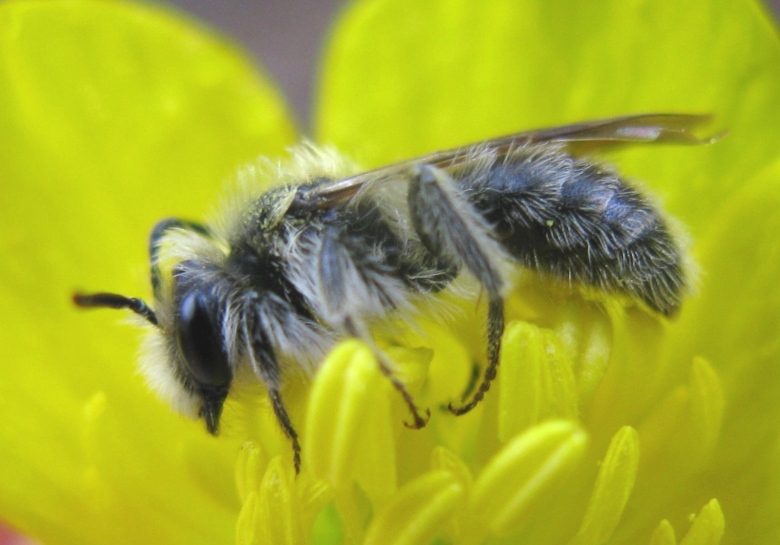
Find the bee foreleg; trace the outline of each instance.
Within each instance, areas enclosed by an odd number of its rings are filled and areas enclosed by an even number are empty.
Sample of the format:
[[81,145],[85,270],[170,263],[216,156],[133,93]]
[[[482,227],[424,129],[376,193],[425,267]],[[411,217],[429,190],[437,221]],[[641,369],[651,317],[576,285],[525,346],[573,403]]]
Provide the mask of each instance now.
[[268,391],[274,413],[283,431],[292,444],[293,452],[293,461],[296,474],[300,473],[301,457],[301,448],[298,439],[298,435],[292,424],[282,399],[279,388],[269,388]]
[[348,335],[360,339],[370,346],[375,355],[381,372],[401,395],[413,417],[413,423],[403,422],[408,428],[419,429],[426,425],[430,417],[430,412],[427,408],[424,416],[404,384],[394,375],[392,362],[374,343],[362,318],[364,314],[382,314],[395,307],[401,297],[403,292],[389,272],[381,270],[381,264],[374,261],[358,260],[357,256],[365,255],[365,249],[354,248],[340,237],[338,229],[327,229],[323,236],[318,259],[318,280],[328,322]]
[[301,456],[301,449],[297,432],[292,424],[282,399],[280,388],[281,378],[278,362],[272,346],[263,329],[260,325],[249,322],[245,322],[243,334],[245,338],[249,360],[256,375],[266,386],[275,416],[286,437],[290,440],[292,445],[294,466],[296,474],[300,472]]
[[468,201],[458,192],[456,181],[444,171],[429,165],[422,165],[414,169],[409,180],[408,201],[410,216],[413,226],[422,243],[433,255],[461,261],[485,290],[488,296],[487,339],[487,365],[481,383],[469,402],[459,408],[449,404],[448,409],[456,415],[465,414],[475,407],[483,398],[496,375],[504,326],[504,308],[502,294],[504,279],[499,268],[503,253],[496,241],[491,238],[489,228]]

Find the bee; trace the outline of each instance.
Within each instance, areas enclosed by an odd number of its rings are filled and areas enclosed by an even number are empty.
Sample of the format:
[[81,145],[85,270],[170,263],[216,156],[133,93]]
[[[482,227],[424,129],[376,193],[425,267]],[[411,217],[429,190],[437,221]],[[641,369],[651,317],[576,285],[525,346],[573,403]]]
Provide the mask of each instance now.
[[[362,173],[334,153],[303,145],[290,165],[273,169],[256,167],[244,176],[255,182],[218,222],[203,224],[181,219],[163,219],[152,230],[149,242],[153,304],[114,293],[74,294],[76,306],[129,309],[150,323],[152,350],[141,365],[153,388],[185,414],[203,420],[209,433],[218,434],[223,405],[240,370],[247,367],[266,388],[276,418],[292,447],[294,468],[299,471],[301,446],[280,391],[289,367],[317,362],[337,340],[348,337],[360,338],[374,347],[380,369],[403,397],[412,416],[411,428],[425,427],[431,411],[420,409],[381,351],[371,342],[371,323],[392,314],[411,317],[416,298],[433,298],[463,273],[476,281],[486,299],[486,366],[480,383],[463,406],[448,405],[454,415],[466,414],[484,398],[497,374],[504,321],[504,303],[513,269],[524,267],[555,279],[612,293],[622,293],[654,313],[668,317],[677,313],[688,285],[684,252],[660,210],[611,168],[582,156],[584,150],[624,143],[706,144],[691,131],[708,116],[669,114],[634,115],[519,133],[427,155]],[[263,192],[256,179],[265,178],[277,185]]]

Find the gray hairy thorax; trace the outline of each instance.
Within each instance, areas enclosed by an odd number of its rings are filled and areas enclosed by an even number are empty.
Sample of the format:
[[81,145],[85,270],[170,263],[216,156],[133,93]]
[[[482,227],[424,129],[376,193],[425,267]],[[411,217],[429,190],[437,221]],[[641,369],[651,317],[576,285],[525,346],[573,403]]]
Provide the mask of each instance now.
[[318,207],[304,200],[289,197],[305,194],[327,179],[271,192],[262,196],[247,214],[248,219],[230,241],[231,252],[226,264],[227,273],[241,278],[247,288],[263,297],[280,297],[289,312],[311,329],[321,333],[325,329],[337,332],[343,328],[345,317],[364,322],[393,310],[408,308],[410,295],[440,291],[456,276],[457,270],[450,262],[432,257],[417,240],[410,238],[387,211],[379,199],[369,196],[327,207]]

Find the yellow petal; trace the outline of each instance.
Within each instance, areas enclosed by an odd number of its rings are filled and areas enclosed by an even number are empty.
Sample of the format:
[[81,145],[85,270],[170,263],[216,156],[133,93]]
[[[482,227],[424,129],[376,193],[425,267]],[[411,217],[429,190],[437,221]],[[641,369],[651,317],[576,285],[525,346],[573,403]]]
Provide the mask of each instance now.
[[237,442],[207,437],[199,424],[183,419],[153,397],[136,373],[138,331],[123,324],[121,312],[80,313],[69,302],[74,289],[107,290],[143,296],[148,293],[146,238],[155,221],[171,215],[204,216],[235,167],[259,153],[279,153],[295,135],[280,97],[243,57],[222,40],[163,8],[121,2],[75,0],[66,2],[14,1],[0,4],[0,176],[4,184],[0,215],[9,227],[0,236],[0,252],[6,265],[0,272],[0,298],[5,303],[2,344],[5,361],[0,396],[4,417],[0,429],[0,512],[16,526],[51,543],[228,542],[233,533],[237,507],[229,473]]
[[[780,92],[780,52],[775,27],[756,2],[725,0],[696,0],[689,3],[602,0],[597,3],[446,0],[378,0],[354,3],[341,20],[328,47],[317,118],[318,137],[360,155],[372,166],[519,130],[633,112],[659,111],[710,112],[718,116],[720,127],[731,129],[731,136],[715,146],[696,149],[633,149],[625,161],[632,176],[642,172],[657,187],[664,187],[667,205],[698,225],[708,225],[712,209],[736,191],[747,173],[776,157],[776,147],[771,144],[774,127],[780,126],[780,112],[775,99]],[[696,22],[687,16],[697,12]]]

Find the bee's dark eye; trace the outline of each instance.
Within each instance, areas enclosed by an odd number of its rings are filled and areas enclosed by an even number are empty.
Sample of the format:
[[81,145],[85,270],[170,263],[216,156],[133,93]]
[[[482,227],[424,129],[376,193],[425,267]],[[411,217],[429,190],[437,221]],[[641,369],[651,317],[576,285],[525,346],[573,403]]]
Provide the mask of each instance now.
[[222,386],[228,384],[232,379],[232,374],[223,345],[218,325],[219,321],[215,312],[209,309],[206,299],[203,294],[195,292],[188,295],[182,300],[179,311],[179,318],[178,341],[187,366],[196,382],[204,386]]

